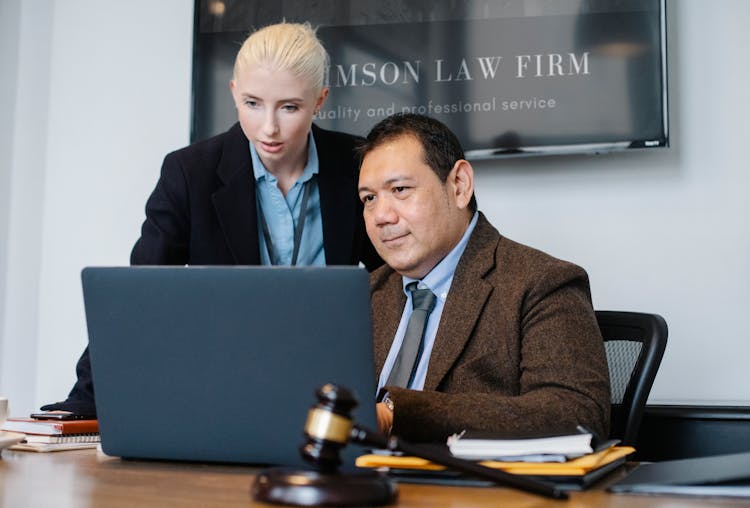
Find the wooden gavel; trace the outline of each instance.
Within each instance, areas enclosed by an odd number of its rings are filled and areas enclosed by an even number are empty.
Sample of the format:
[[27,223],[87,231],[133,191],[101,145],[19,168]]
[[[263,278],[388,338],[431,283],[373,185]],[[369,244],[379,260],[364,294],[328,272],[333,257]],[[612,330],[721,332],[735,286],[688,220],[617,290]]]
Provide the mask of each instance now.
[[[350,442],[419,457],[475,477],[491,481],[499,485],[507,486],[557,499],[568,499],[566,492],[549,483],[508,473],[455,457],[446,451],[410,443],[393,435],[387,437],[380,433],[359,425],[353,421],[351,414],[358,402],[351,390],[332,384],[326,384],[316,391],[318,403],[310,409],[305,426],[305,442],[300,448],[301,456],[316,468],[318,472],[303,472],[284,469],[270,470],[259,475],[253,487],[254,499],[273,503],[309,506],[324,505],[388,504],[394,501],[396,496],[395,487],[386,477],[374,473],[342,476],[337,470],[341,463],[340,452]],[[343,497],[348,489],[357,499],[349,502]],[[332,488],[335,492],[323,491]],[[307,493],[299,495],[303,489]]]

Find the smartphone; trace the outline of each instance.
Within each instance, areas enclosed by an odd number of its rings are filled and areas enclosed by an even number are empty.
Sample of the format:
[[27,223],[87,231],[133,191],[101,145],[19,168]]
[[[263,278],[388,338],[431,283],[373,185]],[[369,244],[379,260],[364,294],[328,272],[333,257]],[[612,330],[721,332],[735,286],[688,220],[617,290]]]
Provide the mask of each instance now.
[[34,419],[45,420],[77,420],[86,418],[85,416],[73,413],[43,412],[45,413],[33,413],[29,416]]

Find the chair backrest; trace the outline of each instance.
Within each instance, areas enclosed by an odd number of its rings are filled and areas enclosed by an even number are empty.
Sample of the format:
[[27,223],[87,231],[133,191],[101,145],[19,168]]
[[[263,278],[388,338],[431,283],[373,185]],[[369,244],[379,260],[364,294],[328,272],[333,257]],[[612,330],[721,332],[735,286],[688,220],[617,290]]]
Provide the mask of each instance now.
[[612,412],[610,437],[621,439],[623,444],[635,445],[644,409],[654,380],[666,347],[668,332],[666,321],[658,314],[612,311],[596,311],[596,316],[604,341],[610,375]]

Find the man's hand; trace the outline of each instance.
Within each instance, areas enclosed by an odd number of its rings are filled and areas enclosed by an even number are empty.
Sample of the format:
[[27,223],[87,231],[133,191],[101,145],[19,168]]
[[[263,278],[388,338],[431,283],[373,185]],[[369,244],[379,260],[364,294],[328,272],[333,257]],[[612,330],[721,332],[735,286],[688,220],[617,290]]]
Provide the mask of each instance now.
[[381,402],[376,404],[377,422],[379,431],[385,435],[389,435],[393,424],[393,413],[385,404]]

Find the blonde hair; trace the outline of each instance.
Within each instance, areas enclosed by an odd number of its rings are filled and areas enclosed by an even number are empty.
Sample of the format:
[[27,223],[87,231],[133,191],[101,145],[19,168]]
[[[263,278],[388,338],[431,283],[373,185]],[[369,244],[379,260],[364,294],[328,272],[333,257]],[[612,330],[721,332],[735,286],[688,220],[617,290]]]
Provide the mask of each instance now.
[[268,66],[274,69],[291,71],[295,76],[308,80],[317,94],[325,87],[325,81],[326,67],[328,63],[328,55],[326,51],[311,25],[307,22],[302,24],[282,22],[262,28],[251,34],[243,43],[235,59],[233,79],[236,79],[239,71],[246,68],[256,66]]

